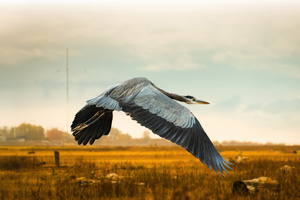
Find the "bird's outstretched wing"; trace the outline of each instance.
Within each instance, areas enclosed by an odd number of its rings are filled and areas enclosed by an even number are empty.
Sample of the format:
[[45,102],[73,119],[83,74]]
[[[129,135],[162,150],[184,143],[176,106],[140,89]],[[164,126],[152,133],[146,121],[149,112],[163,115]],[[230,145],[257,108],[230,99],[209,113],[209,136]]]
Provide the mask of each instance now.
[[213,167],[216,172],[220,171],[223,175],[223,169],[228,173],[225,167],[231,168],[225,163],[228,163],[219,153],[214,146],[206,134],[199,122],[189,110],[183,106],[166,96],[151,85],[148,85],[139,91],[134,97],[130,97],[129,100],[124,100],[119,102],[120,107],[124,112],[143,126],[147,127],[155,133],[183,147],[188,151],[201,160],[202,163],[207,165],[209,168]]
[[113,115],[112,112],[114,110],[121,110],[117,101],[109,96],[110,92],[114,90],[118,85],[109,88],[102,93],[98,96],[88,101],[86,105],[76,114],[72,124],[71,129],[73,133],[73,136],[75,136],[75,140],[80,144],[86,145],[88,142],[92,145],[96,139],[99,139],[103,135],[109,134],[111,127]]

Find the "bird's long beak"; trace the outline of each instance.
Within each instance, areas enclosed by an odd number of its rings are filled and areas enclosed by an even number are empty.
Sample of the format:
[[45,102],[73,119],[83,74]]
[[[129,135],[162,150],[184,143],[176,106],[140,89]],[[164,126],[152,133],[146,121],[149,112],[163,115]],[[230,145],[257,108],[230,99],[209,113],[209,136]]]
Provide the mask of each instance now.
[[196,99],[195,102],[199,104],[210,104],[210,103],[205,101]]

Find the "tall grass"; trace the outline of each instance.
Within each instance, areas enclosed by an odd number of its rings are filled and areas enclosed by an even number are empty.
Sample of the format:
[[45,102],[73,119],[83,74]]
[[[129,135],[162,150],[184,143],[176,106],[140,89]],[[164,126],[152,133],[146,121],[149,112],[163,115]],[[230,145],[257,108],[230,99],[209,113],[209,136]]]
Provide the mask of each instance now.
[[[65,154],[61,152],[62,167],[55,167],[52,154],[53,152],[35,150],[36,156],[0,156],[0,161],[7,164],[0,164],[0,199],[6,199],[127,199],[222,199],[298,199],[300,194],[300,160],[299,155],[284,154],[279,152],[253,151],[248,152],[249,161],[235,164],[229,175],[223,176],[214,172],[195,159],[179,149],[168,150],[162,149],[152,149],[147,147],[133,150],[114,150],[109,153],[105,152],[100,153],[93,151],[81,152],[77,150]],[[235,181],[252,179],[263,176],[267,176],[278,181],[280,188],[276,191],[259,191],[255,194],[246,196],[233,196],[232,191],[232,186]],[[227,157],[234,157],[241,152],[240,151],[221,152]],[[279,169],[286,164],[294,167],[289,173]],[[46,166],[37,167],[41,161],[46,161]],[[122,157],[116,161],[117,156]],[[108,176],[113,173],[117,175]],[[20,149],[19,154],[23,155]],[[102,155],[102,158],[97,158]]]
[[1,157],[0,158],[0,169],[3,170],[10,170],[27,169],[34,169],[44,164],[44,162],[39,158],[35,156],[3,156]]

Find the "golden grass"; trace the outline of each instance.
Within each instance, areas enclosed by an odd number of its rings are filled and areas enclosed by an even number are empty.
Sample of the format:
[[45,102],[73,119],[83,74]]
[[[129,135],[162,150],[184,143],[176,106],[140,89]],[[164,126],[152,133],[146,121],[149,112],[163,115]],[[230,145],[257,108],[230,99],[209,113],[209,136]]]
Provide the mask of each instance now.
[[[180,147],[91,147],[76,146],[68,147],[0,147],[0,199],[298,199],[300,194],[300,154],[291,154],[292,149],[299,152],[300,146],[288,147],[223,147],[221,154],[225,159],[234,158],[239,154],[250,159],[246,162],[233,165],[234,170],[224,177],[210,170],[197,159]],[[244,196],[233,196],[231,192],[234,181],[251,179],[266,176],[278,180],[280,187],[279,191],[258,192],[254,195]],[[56,167],[54,159],[54,149],[60,152],[61,167]],[[283,165],[289,165],[296,168],[287,173],[280,170]],[[118,174],[111,179],[106,176],[112,173]],[[27,154],[33,150],[35,154]],[[40,165],[43,161],[46,165]]]

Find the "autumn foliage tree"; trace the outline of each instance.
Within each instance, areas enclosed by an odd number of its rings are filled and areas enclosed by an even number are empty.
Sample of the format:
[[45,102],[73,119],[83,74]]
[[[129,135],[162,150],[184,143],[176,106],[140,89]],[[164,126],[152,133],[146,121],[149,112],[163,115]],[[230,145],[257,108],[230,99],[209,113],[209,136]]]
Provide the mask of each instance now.
[[49,130],[47,130],[46,135],[48,139],[52,141],[57,140],[63,140],[63,132],[57,129],[57,128],[53,128]]
[[51,128],[53,129],[47,130],[46,135],[49,140],[53,141],[57,141],[72,142],[74,141],[73,136],[56,128]]

